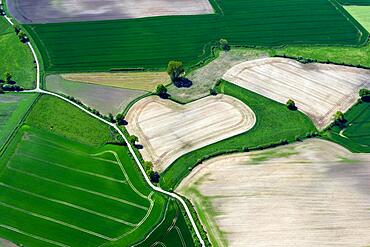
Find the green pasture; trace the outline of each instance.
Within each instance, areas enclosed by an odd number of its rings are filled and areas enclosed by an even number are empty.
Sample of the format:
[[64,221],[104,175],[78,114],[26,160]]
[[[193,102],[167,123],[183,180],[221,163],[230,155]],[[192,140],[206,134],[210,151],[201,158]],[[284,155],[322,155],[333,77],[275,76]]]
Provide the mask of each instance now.
[[345,6],[345,9],[368,31],[370,31],[370,0],[369,2],[369,6]]
[[[349,111],[345,113],[345,118],[348,122],[347,123],[348,126],[343,130],[335,126],[329,130],[325,134],[325,138],[335,142],[345,147],[353,152],[370,153],[370,103],[366,102],[362,102],[352,107]],[[345,137],[340,136],[340,132],[343,136]]]
[[97,146],[101,146],[108,142],[115,141],[108,125],[103,124],[100,120],[93,118],[73,105],[53,96],[43,95],[34,107],[26,121],[26,124],[31,125],[37,128],[45,130],[88,145]]
[[[36,128],[32,126],[24,125],[15,137],[0,162],[0,226],[0,237],[25,246],[80,246],[82,242],[87,246],[99,246],[103,244],[109,246],[129,246],[145,240],[145,236],[151,236],[150,245],[162,238],[166,238],[167,233],[172,239],[173,235],[166,231],[175,225],[179,225],[183,235],[174,237],[174,241],[181,242],[182,236],[188,243],[187,247],[193,245],[191,234],[187,226],[182,225],[183,217],[176,203],[160,194],[153,192],[145,182],[135,165],[127,147],[108,145],[101,148],[94,148]],[[165,225],[165,230],[154,236],[151,232],[156,229],[158,225]]]
[[249,131],[194,151],[184,155],[178,159],[166,170],[162,173],[161,180],[161,187],[166,189],[175,188],[181,181],[185,177],[189,174],[191,170],[201,159],[218,154],[241,151],[248,149],[259,147],[284,140],[290,141],[294,141],[297,136],[304,137],[308,132],[317,131],[310,119],[302,113],[298,111],[291,111],[284,105],[225,81],[224,81],[217,87],[217,91],[236,98],[240,100],[250,107],[256,115],[257,119],[256,125]]
[[5,19],[4,17],[0,17],[0,79],[4,80],[4,73],[9,72],[13,77],[12,79],[19,85],[20,85],[27,89],[32,89],[35,85],[36,75],[36,71],[33,57],[31,52],[28,47],[24,44],[20,42],[17,36],[10,25]]
[[239,0],[231,1],[211,0],[216,10],[215,14],[192,16],[174,16],[121,20],[90,22],[26,25],[25,27],[35,41],[42,55],[46,71],[51,72],[96,71],[107,71],[111,69],[132,68],[164,69],[169,60],[175,59],[182,60],[186,66],[193,65],[210,55],[212,46],[221,38],[227,38],[232,45],[276,46],[297,44],[315,45],[319,44],[334,45],[356,46],[364,44],[368,38],[368,32],[353,19],[335,0],[282,0],[273,2],[269,0],[251,1]]
[[357,5],[361,6],[370,5],[370,0],[339,0],[338,2],[345,5]]
[[36,94],[0,94],[0,152],[4,146],[7,142],[13,132],[18,126],[22,120],[26,113],[30,108],[37,96]]

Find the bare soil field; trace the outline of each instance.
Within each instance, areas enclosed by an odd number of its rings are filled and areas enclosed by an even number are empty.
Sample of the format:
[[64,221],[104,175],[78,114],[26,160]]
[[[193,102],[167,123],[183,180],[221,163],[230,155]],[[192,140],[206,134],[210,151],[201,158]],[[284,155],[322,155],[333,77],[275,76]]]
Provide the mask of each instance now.
[[165,72],[128,72],[126,73],[81,73],[63,74],[61,75],[63,79],[67,80],[94,84],[135,90],[149,91],[153,92],[158,84],[165,84],[169,83],[169,75]]
[[97,0],[7,0],[8,7],[13,16],[22,23],[48,23],[71,22],[99,20],[126,19],[148,17],[159,16],[182,15],[196,15],[213,13],[213,9],[208,0],[142,0],[138,1],[128,0],[107,0],[103,1]]
[[12,243],[11,242],[4,239],[1,239],[0,237],[0,247],[17,247],[17,245]]
[[182,155],[205,146],[247,131],[255,125],[256,118],[252,110],[242,102],[229,96],[223,95],[219,95],[214,97],[207,97],[202,99],[185,105],[181,105],[168,100],[163,100],[156,96],[144,98],[138,102],[131,108],[125,118],[129,123],[127,127],[129,133],[138,136],[139,142],[144,148],[140,151],[145,160],[152,161],[157,171],[163,171],[173,162]]
[[64,80],[61,76],[57,75],[48,75],[46,78],[46,89],[53,92],[60,93],[65,95],[72,96],[80,100],[85,104],[101,112],[102,114],[107,115],[110,113],[114,115],[124,110],[128,105],[132,101],[141,96],[147,93],[144,91],[126,89],[107,86],[97,85],[85,83],[81,83],[74,81]]
[[206,227],[212,242],[217,242],[219,246],[368,246],[370,242],[369,230],[370,226],[370,155],[360,154],[353,154],[337,144],[321,140],[310,140],[306,142],[278,148],[273,150],[224,156],[210,160],[196,167],[178,188],[178,192],[188,197],[194,203],[203,223]]
[[337,111],[346,111],[355,103],[358,98],[358,92],[360,88],[370,86],[370,70],[335,65],[319,64],[302,64],[293,60],[280,58],[265,58],[238,64],[230,69],[223,77],[224,79],[247,89],[284,104],[290,99],[294,100],[299,110],[307,114],[314,122],[318,128],[322,128],[326,126],[331,122],[333,114]]
[[223,75],[231,68],[239,63],[258,58],[267,57],[268,55],[265,51],[260,50],[233,48],[231,51],[225,52],[221,51],[217,58],[206,65],[189,73],[186,77],[192,81],[193,85],[189,88],[178,88],[172,84],[168,88],[170,95],[174,97],[178,100],[184,102],[190,102],[201,98],[205,96],[209,95],[210,90]]

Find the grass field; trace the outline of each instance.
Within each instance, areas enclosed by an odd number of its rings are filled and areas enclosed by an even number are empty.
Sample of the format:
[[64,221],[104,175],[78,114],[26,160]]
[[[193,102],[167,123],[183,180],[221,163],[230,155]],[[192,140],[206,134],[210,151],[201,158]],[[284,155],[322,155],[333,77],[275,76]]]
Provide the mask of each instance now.
[[114,141],[108,125],[102,125],[100,121],[91,117],[74,106],[55,97],[45,95],[42,96],[34,107],[26,121],[26,124],[63,136],[69,139],[93,146],[102,146],[108,142]]
[[[50,72],[95,71],[107,71],[111,69],[128,68],[165,68],[169,60],[174,59],[182,60],[186,65],[194,64],[210,55],[210,47],[216,43],[220,38],[227,38],[231,44],[246,45],[276,46],[286,44],[304,44],[357,45],[364,44],[368,37],[368,32],[359,25],[354,20],[336,1],[318,0],[307,1],[299,0],[283,0],[273,3],[269,0],[253,1],[237,0],[233,1],[212,1],[217,13],[208,15],[194,16],[178,16],[109,21],[35,25],[26,25],[27,29],[35,40],[45,63],[45,69]],[[177,31],[181,26],[181,32]]]
[[26,113],[30,108],[32,104],[35,100],[37,96],[36,94],[5,94],[0,96],[0,149],[1,151],[3,146],[9,137],[18,126],[21,121]]
[[200,159],[216,154],[224,153],[232,151],[243,151],[243,148],[253,148],[259,146],[278,142],[283,139],[290,141],[295,140],[296,136],[303,136],[307,133],[316,130],[311,120],[303,114],[297,111],[289,111],[286,106],[237,86],[228,82],[223,81],[217,88],[218,92],[234,97],[240,100],[250,107],[255,113],[257,120],[256,124],[252,129],[247,132],[216,143],[186,154],[176,160],[166,171],[162,173],[161,182],[161,187],[168,189],[174,188],[180,183],[183,178],[187,176]]
[[[0,236],[26,246],[78,246],[82,243],[87,246],[130,246],[149,237],[146,243],[153,244],[164,239],[170,238],[180,247],[183,240],[187,242],[188,246],[193,246],[192,238],[177,204],[173,201],[151,190],[144,181],[134,163],[126,147],[109,145],[100,148],[96,148],[72,141],[25,124],[20,130],[0,162],[0,212],[2,216],[0,220]],[[182,228],[176,235],[172,234],[172,228]],[[160,233],[151,233],[158,227],[162,227]]]
[[1,17],[0,20],[0,75],[1,79],[4,79],[3,76],[5,72],[11,73],[13,77],[12,79],[25,88],[32,89],[35,85],[36,75],[36,71],[33,58],[31,52],[28,47],[24,44],[20,42],[17,36],[8,22],[6,22],[5,18]]
[[348,127],[341,131],[338,127],[334,127],[330,130],[326,132],[326,138],[340,144],[348,149],[353,152],[357,152],[370,153],[370,103],[364,102],[354,106],[345,114],[345,118],[348,122]]
[[345,9],[368,31],[370,31],[370,3],[369,1],[369,6],[345,6]]

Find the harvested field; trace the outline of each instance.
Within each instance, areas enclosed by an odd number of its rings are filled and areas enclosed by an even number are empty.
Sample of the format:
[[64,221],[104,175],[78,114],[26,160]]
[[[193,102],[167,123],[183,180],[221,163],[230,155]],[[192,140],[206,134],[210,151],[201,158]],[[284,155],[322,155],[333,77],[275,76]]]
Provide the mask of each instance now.
[[205,96],[209,95],[210,90],[223,75],[231,68],[239,63],[249,60],[255,59],[268,56],[268,52],[263,50],[253,49],[241,49],[236,48],[226,52],[221,51],[217,58],[208,64],[200,68],[193,71],[186,76],[194,84],[189,88],[178,88],[172,84],[168,87],[169,93],[171,96],[182,102],[186,102],[187,103],[198,99]]
[[367,246],[370,242],[370,212],[370,155],[353,154],[336,144],[320,140],[311,140],[306,142],[262,152],[238,154],[220,157],[208,161],[195,168],[179,187],[178,191],[189,198],[195,205],[197,210],[211,237],[212,243],[216,242],[221,246]]
[[317,64],[302,64],[293,60],[280,58],[265,58],[246,62],[236,65],[225,74],[223,78],[240,86],[284,104],[290,99],[294,100],[299,110],[307,114],[314,122],[318,128],[322,128],[326,126],[331,122],[332,116],[336,111],[346,111],[357,101],[359,89],[370,85],[370,70],[335,65]]
[[158,97],[148,97],[136,103],[129,111],[126,118],[129,124],[127,128],[130,134],[134,134],[139,137],[139,142],[145,147],[141,151],[144,159],[153,161],[156,170],[161,171],[165,170],[171,163],[184,154],[197,149],[233,136],[247,131],[253,127],[256,120],[255,115],[250,108],[237,99],[224,95],[220,95],[215,97],[208,97],[191,103],[186,105],[180,105],[171,101],[161,99]]
[[105,86],[109,86],[127,89],[147,91],[153,92],[158,84],[166,84],[170,82],[167,72],[128,72],[126,73],[87,73],[69,74],[65,74],[61,75],[63,79],[67,80],[100,85]]
[[69,0],[58,1],[52,0],[17,0],[11,1],[7,0],[8,7],[10,11],[17,20],[23,23],[48,23],[71,22],[99,20],[127,19],[147,17],[160,16],[185,15],[196,15],[213,13],[213,9],[208,0],[159,0],[155,1],[147,0],[134,1],[130,0],[107,0],[103,1],[95,0],[81,0],[83,1]]
[[72,96],[80,100],[85,104],[97,110],[103,114],[107,116],[111,112],[114,116],[118,113],[123,111],[128,105],[132,101],[141,96],[147,94],[144,91],[134,90],[97,85],[66,80],[59,75],[50,75],[46,77],[46,89],[53,92],[60,93],[70,96]]

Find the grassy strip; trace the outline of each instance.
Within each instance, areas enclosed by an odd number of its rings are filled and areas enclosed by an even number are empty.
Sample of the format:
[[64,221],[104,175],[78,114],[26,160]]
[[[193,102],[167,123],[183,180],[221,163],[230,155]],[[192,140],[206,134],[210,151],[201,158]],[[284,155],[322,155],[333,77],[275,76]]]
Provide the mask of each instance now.
[[84,113],[79,109],[70,104],[69,104],[58,98],[46,95],[43,95],[33,109],[26,121],[26,124],[31,125],[37,128],[45,130],[67,138],[73,140],[89,145],[96,146],[101,146],[108,142],[112,142],[115,141],[111,134],[109,127],[103,124],[98,120],[90,117],[88,114]]
[[284,144],[303,138],[307,135],[311,136],[316,130],[311,120],[301,112],[288,110],[286,106],[223,80],[216,88],[219,93],[223,93],[239,99],[251,108],[255,112],[257,119],[256,125],[250,131],[230,138],[186,154],[175,161],[167,170],[162,173],[160,187],[167,189],[174,189],[184,177],[188,175],[194,166],[211,157],[228,153],[245,151],[257,149],[262,149]]
[[[0,156],[1,156],[7,145],[11,140],[14,135],[25,119],[27,117],[33,106],[37,101],[39,95],[33,94],[26,95],[24,94],[6,94],[5,96],[1,96],[5,102],[3,100],[0,106]],[[7,103],[6,97],[16,97],[20,100],[16,102]]]
[[4,73],[8,72],[12,75],[12,79],[19,85],[27,89],[32,89],[35,85],[36,75],[36,71],[33,57],[31,52],[27,46],[19,41],[19,39],[8,22],[6,22],[5,18],[1,16],[0,19],[0,27],[3,28],[0,34],[0,75],[1,79],[4,79]]
[[[360,153],[370,153],[370,135],[369,131],[370,127],[370,103],[368,102],[359,101],[349,110],[345,114],[345,118],[347,121],[346,126],[343,130],[337,126],[332,126],[328,128],[328,130],[323,133],[323,137],[328,140],[330,140],[339,144],[350,150],[351,152]],[[343,136],[340,135],[341,131]]]

